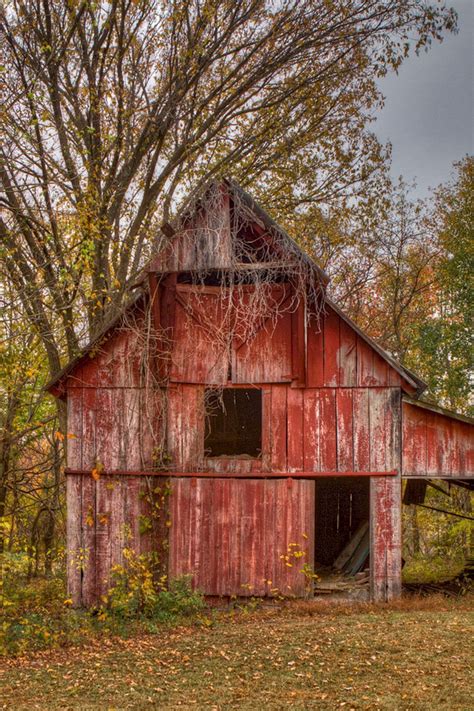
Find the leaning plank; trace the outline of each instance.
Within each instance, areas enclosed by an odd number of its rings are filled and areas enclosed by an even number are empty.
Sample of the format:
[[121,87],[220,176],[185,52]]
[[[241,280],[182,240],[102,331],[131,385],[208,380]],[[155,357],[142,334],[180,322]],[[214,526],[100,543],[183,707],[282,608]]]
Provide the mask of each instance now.
[[344,567],[344,571],[350,575],[354,575],[358,572],[362,570],[369,556],[369,531],[368,527],[350,559]]
[[341,552],[334,562],[334,567],[340,571],[350,559],[359,544],[364,537],[369,528],[369,524],[367,520],[359,527],[352,537],[349,542]]

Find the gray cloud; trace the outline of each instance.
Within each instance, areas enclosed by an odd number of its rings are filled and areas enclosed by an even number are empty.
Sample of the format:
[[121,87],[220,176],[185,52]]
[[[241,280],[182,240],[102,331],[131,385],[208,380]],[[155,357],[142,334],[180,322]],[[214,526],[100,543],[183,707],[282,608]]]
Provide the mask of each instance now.
[[442,43],[434,43],[429,52],[410,57],[401,67],[398,75],[390,75],[380,82],[380,87],[386,99],[385,107],[377,116],[373,129],[381,141],[391,140],[393,146],[392,175],[395,180],[401,173],[407,181],[417,179],[417,196],[426,197],[429,193],[429,187],[434,187],[449,179],[453,162],[474,151],[473,126],[473,40],[474,0],[452,0],[449,4],[455,8],[459,16],[459,34],[447,36]]

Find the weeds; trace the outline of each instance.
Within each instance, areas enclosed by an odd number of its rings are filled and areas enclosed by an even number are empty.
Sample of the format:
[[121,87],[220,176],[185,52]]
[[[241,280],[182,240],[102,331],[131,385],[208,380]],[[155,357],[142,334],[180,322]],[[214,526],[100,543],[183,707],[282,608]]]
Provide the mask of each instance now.
[[169,581],[163,575],[157,582],[153,577],[153,561],[147,556],[136,554],[128,548],[124,553],[124,565],[114,567],[111,587],[101,606],[91,611],[71,609],[72,601],[67,595],[64,577],[27,579],[24,556],[3,555],[1,560],[2,570],[0,594],[0,655],[18,655],[26,652],[85,643],[104,633],[125,638],[143,632],[156,630],[158,625],[166,623],[176,623],[202,612],[205,606],[203,595],[192,589],[190,577],[185,577]]

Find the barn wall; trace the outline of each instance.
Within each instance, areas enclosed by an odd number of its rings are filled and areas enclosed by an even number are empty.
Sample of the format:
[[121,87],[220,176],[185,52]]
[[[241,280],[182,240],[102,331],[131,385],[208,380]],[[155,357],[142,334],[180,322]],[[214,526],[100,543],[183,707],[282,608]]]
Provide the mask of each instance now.
[[474,427],[470,424],[430,410],[412,403],[403,401],[403,442],[402,469],[404,477],[461,478],[474,477]]
[[[308,559],[314,548],[314,483],[307,480],[257,480],[232,480],[232,474],[278,474],[384,472],[399,470],[400,377],[331,309],[319,328],[308,329],[306,388],[294,386],[305,379],[301,366],[301,352],[293,346],[299,314],[286,313],[275,323],[264,323],[250,344],[235,341],[230,349],[211,346],[193,311],[192,293],[177,289],[181,297],[176,305],[175,340],[170,384],[166,391],[145,387],[143,354],[136,331],[117,331],[99,346],[94,358],[82,362],[69,379],[67,395],[69,412],[68,469],[86,473],[67,475],[70,592],[77,603],[90,604],[106,591],[112,564],[121,562],[125,546],[138,551],[161,549],[170,540],[169,574],[194,573],[196,585],[209,594],[240,593],[243,585],[254,594],[263,594],[263,579],[271,580],[274,587],[302,595],[305,577],[280,561],[288,544],[305,542]],[[252,383],[262,388],[263,403],[262,456],[258,459],[204,458],[204,393],[206,384],[225,384],[230,361],[235,384]],[[378,599],[387,599],[398,591],[400,555],[399,509],[400,481],[398,477],[371,479],[371,532],[373,552],[373,590]],[[159,434],[166,427],[166,451],[173,476],[168,529],[141,533],[140,521],[148,516],[145,492],[149,478],[130,473],[154,469],[154,448],[162,443]],[[207,319],[218,320],[222,317],[210,290],[211,301],[203,308]],[[213,473],[217,478],[179,478],[179,473]],[[88,474],[99,463],[105,470],[97,482]],[[78,561],[83,553],[86,557],[82,572]],[[201,297],[194,309],[203,309]],[[124,477],[110,472],[129,472]],[[198,565],[208,559],[210,567]]]
[[[150,519],[150,488],[162,487],[160,481],[151,481],[141,476],[111,476],[106,472],[151,470],[153,466],[154,449],[159,441],[162,419],[163,391],[144,387],[141,375],[141,354],[132,331],[118,330],[98,345],[94,358],[83,361],[67,382],[68,429],[67,469],[85,474],[68,474],[66,479],[67,491],[68,587],[75,604],[90,605],[99,601],[109,586],[111,566],[123,562],[123,550],[129,547],[138,553],[154,550],[166,557],[161,547],[166,537],[158,524],[151,530],[144,530],[143,522]],[[93,468],[99,472],[97,482],[92,476]]]
[[150,486],[164,486],[161,482],[149,481],[140,476],[105,476],[96,481],[91,477],[78,474],[68,474],[67,479],[68,535],[68,590],[75,604],[88,606],[100,602],[101,596],[107,592],[111,578],[111,569],[113,565],[122,563],[124,559],[124,549],[130,549],[139,554],[154,550],[161,556],[163,567],[167,566],[167,554],[162,529],[157,527],[143,530],[143,522],[152,520],[148,495]]
[[263,595],[275,594],[277,590],[286,595],[304,596],[307,581],[301,570],[304,563],[312,564],[314,552],[314,481],[309,481],[212,479],[192,479],[176,478],[172,480],[170,554],[170,577],[191,573],[197,588],[210,595]]
[[400,374],[393,368],[353,329],[328,305],[319,321],[312,319],[307,330],[307,387],[401,387],[403,383]]
[[262,453],[261,460],[245,460],[220,458],[206,459],[203,452],[205,419],[204,404],[204,386],[181,384],[170,387],[168,397],[168,451],[173,471],[191,472],[208,470],[230,474],[236,468],[242,472],[263,471],[287,473],[306,472],[385,472],[398,468],[393,456],[393,449],[399,441],[400,390],[396,388],[293,388],[285,384],[262,385],[263,408]]
[[164,251],[150,264],[150,270],[175,272],[199,269],[216,269],[230,267],[234,260],[230,223],[230,202],[228,190],[223,186],[213,186],[206,197],[207,206],[205,211],[198,207],[197,211],[182,220],[177,232]]
[[[239,327],[239,312],[234,318],[231,314],[232,294],[223,296],[220,288],[177,285],[172,361],[170,377],[173,382],[201,384],[226,384],[230,371],[230,381],[236,384],[289,382],[295,381],[310,388],[337,387],[407,387],[399,373],[385,360],[329,306],[319,319],[312,318],[306,330],[306,359],[304,358],[305,337],[299,333],[299,320],[304,325],[304,316],[297,318],[304,308],[301,303],[296,314],[284,310],[291,299],[291,293],[286,302],[281,287],[275,287],[275,300],[281,304],[281,314],[277,319],[263,318],[257,325],[255,335],[243,342],[236,337],[229,347],[225,332],[231,325],[238,334]],[[242,322],[249,319],[244,310],[240,315]],[[301,372],[306,361],[306,374]]]

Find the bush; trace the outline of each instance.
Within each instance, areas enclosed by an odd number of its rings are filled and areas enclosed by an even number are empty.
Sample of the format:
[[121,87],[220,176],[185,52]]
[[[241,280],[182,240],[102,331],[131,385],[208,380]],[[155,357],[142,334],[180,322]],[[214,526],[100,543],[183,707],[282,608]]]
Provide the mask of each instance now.
[[72,601],[67,598],[65,580],[61,577],[27,579],[28,559],[25,554],[3,554],[0,558],[0,654],[14,655],[41,649],[83,643],[97,635],[105,633],[127,636],[145,631],[156,631],[154,623],[172,622],[199,612],[204,608],[204,598],[199,592],[193,591],[189,577],[180,578],[167,584],[166,575],[156,579],[156,561],[152,555],[138,555],[128,548],[124,552],[124,564],[113,568],[112,575],[112,585],[99,610],[71,610]]
[[187,576],[167,582],[167,578],[164,574],[156,580],[156,561],[153,555],[143,554],[139,555],[130,549],[124,549],[124,564],[114,566],[112,570],[112,585],[108,594],[104,599],[104,607],[99,615],[105,620],[108,612],[121,619],[155,619],[159,621],[168,621],[177,617],[191,615],[203,609],[205,604],[202,594],[192,589],[191,577]]
[[84,613],[68,610],[65,580],[60,576],[49,578],[35,578],[29,579],[27,575],[29,560],[25,553],[11,553],[5,552],[0,557],[1,574],[0,579],[0,654],[18,654],[28,650],[42,649],[46,647],[76,642],[83,637],[85,628]]

